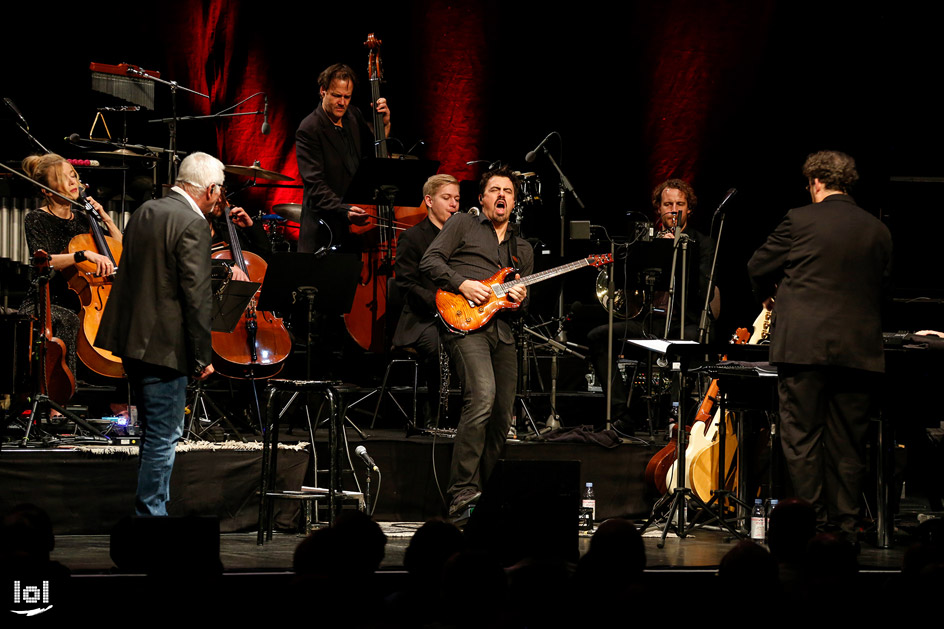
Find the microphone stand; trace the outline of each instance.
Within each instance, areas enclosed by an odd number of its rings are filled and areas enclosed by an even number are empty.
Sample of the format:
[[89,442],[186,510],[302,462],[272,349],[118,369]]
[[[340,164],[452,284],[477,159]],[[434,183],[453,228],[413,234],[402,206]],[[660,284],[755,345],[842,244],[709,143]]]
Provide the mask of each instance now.
[[16,122],[17,127],[21,130],[34,145],[39,148],[42,153],[47,154],[51,152],[29,131],[29,125],[19,112],[12,100],[8,98],[4,98],[5,101],[9,109],[20,118],[22,122]]
[[[732,196],[736,193],[736,189],[732,188],[728,192],[715,212],[713,219],[720,216],[720,222],[713,256],[711,269],[709,274],[704,307],[701,314],[699,325],[699,335],[698,339],[699,343],[706,343],[708,334],[708,320],[710,313],[710,304],[713,296],[714,288],[714,281],[718,256],[725,219],[725,213],[721,211],[725,205]],[[710,236],[711,230],[708,231]]]
[[551,414],[545,424],[545,428],[538,433],[539,435],[560,428],[557,411],[557,384],[558,380],[557,357],[562,353],[568,353],[581,360],[585,360],[586,356],[579,353],[556,340],[537,332],[534,328],[524,325],[522,330],[541,340],[549,347],[553,350],[551,365],[551,389],[550,398]]
[[[559,135],[556,131],[551,133],[540,143],[539,148],[559,175],[559,210],[560,222],[559,226],[560,234],[559,249],[561,258],[563,259],[565,246],[566,210],[566,193],[571,194],[582,210],[585,206],[571,183],[545,145],[551,134]],[[555,429],[560,427],[559,417],[556,410],[554,406],[546,423],[546,427]],[[563,319],[564,313],[564,305],[563,286],[558,297],[558,318]],[[557,373],[558,367],[558,353],[554,352],[551,359],[551,367],[552,373]],[[537,149],[526,154],[525,161],[529,163],[534,161]]]
[[[175,81],[169,81],[159,78],[147,73],[142,73],[138,73],[138,75],[158,83],[162,83],[170,88],[171,96],[171,104],[172,114],[170,118],[155,119],[147,122],[164,122],[168,123],[169,136],[169,146],[167,150],[170,154],[170,158],[168,162],[168,181],[172,183],[176,180],[178,155],[177,146],[177,124],[180,119],[177,113],[177,93],[179,89],[207,99],[209,100],[210,96],[197,91],[180,85]],[[129,68],[129,74],[133,73]]]
[[678,215],[676,211],[671,273],[670,278],[669,298],[666,313],[666,323],[663,338],[668,339],[670,331],[676,298],[676,272],[679,249],[682,253],[682,278],[680,294],[681,311],[680,320],[679,340],[685,340],[685,316],[688,269],[688,261],[687,257],[689,236],[682,231],[679,224]]

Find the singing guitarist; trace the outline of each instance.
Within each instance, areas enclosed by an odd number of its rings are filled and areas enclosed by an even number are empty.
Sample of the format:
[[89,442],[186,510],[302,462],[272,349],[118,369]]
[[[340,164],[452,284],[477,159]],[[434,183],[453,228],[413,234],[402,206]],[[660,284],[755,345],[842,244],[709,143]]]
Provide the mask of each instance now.
[[[511,423],[517,377],[517,364],[513,333],[505,314],[499,314],[480,329],[463,336],[444,333],[443,340],[462,385],[463,407],[454,448],[448,494],[450,498],[449,517],[460,518],[479,497],[487,479],[500,455]],[[485,304],[492,290],[480,280],[490,277],[504,267],[515,267],[521,276],[530,274],[533,269],[534,254],[531,246],[515,234],[509,220],[518,188],[516,175],[505,167],[487,172],[481,179],[479,187],[480,215],[457,214],[447,221],[420,261],[420,271],[429,276],[440,288],[461,294],[473,305]],[[527,297],[526,286],[519,285],[510,289],[508,298],[522,303]]]

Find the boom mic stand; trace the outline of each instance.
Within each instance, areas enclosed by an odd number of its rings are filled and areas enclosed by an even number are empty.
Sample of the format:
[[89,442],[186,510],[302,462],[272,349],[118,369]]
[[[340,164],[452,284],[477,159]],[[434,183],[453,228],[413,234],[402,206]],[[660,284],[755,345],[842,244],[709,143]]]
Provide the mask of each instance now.
[[[550,398],[551,414],[545,425],[544,430],[539,432],[539,434],[560,428],[560,424],[558,420],[556,395],[557,391],[558,372],[556,359],[563,353],[567,353],[581,360],[586,360],[586,356],[577,352],[556,340],[548,337],[538,332],[534,328],[524,325],[523,331],[539,339],[553,351],[551,367],[551,391]],[[566,344],[581,347],[571,343]]]
[[[714,281],[718,256],[725,218],[725,214],[722,210],[726,204],[737,192],[735,188],[730,188],[725,197],[719,205],[714,214],[713,219],[720,217],[720,222],[713,256],[711,269],[709,274],[704,307],[700,318],[699,329],[699,342],[702,343],[706,342],[708,337],[708,319],[711,313],[710,308],[714,290]],[[711,230],[708,231],[710,236]]]
[[[567,194],[571,194],[581,210],[586,208],[570,181],[546,146],[547,141],[555,134],[561,142],[561,135],[556,131],[551,131],[535,149],[526,154],[525,160],[528,164],[534,161],[538,151],[542,152],[546,157],[559,176],[559,214],[560,218],[559,227],[560,231],[559,254],[562,260],[564,255],[567,207],[566,202]],[[558,309],[557,316],[562,319],[564,315],[564,302],[563,287],[558,297]],[[556,374],[558,369],[558,353],[554,352],[551,359],[551,366],[552,374]],[[556,412],[555,398],[552,402],[552,415],[548,423],[559,424]],[[556,399],[556,389],[553,395]]]
[[[531,414],[527,404],[530,394],[530,384],[529,359],[527,355],[530,344],[524,333],[525,326],[519,317],[513,324],[518,365],[518,374],[514,407],[521,409],[521,415],[525,417],[533,432],[533,438],[540,439],[541,435]],[[514,418],[517,419],[517,413]]]

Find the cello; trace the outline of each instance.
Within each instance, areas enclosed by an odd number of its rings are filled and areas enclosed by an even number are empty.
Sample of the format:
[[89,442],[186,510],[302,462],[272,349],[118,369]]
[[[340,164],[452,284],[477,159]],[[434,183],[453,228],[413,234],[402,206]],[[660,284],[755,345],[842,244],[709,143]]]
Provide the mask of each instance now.
[[[365,241],[362,256],[363,265],[350,312],[344,315],[345,324],[350,335],[363,349],[374,352],[385,352],[385,324],[387,300],[387,283],[392,274],[397,229],[416,225],[427,215],[424,208],[397,207],[383,204],[376,206],[374,215],[365,225],[351,225],[351,232],[358,235]],[[368,63],[373,111],[375,157],[385,159],[390,157],[387,148],[384,126],[383,114],[377,111],[376,104],[380,96],[380,84],[382,77],[380,50],[381,41],[370,32],[365,43],[369,50]]]
[[[269,378],[280,372],[286,358],[290,355],[292,348],[291,338],[282,320],[269,311],[256,311],[256,305],[261,289],[261,285],[231,332],[212,331],[213,365],[224,376],[235,378]],[[268,266],[260,256],[241,250],[237,231],[230,214],[230,206],[224,195],[220,196],[220,206],[225,217],[230,240],[230,250],[213,253],[211,257],[216,260],[232,260],[254,282],[262,284]]]
[[[85,365],[94,372],[107,377],[120,378],[124,376],[122,360],[109,351],[93,345],[113,283],[114,276],[98,276],[95,262],[86,260],[62,270],[69,286],[78,296],[81,306],[78,314],[80,323],[77,335],[76,353]],[[116,274],[123,247],[118,240],[104,234],[98,222],[98,213],[86,197],[84,188],[80,188],[80,198],[84,202],[86,215],[91,228],[90,233],[77,235],[70,241],[67,252],[73,254],[78,251],[91,250],[109,258]]]

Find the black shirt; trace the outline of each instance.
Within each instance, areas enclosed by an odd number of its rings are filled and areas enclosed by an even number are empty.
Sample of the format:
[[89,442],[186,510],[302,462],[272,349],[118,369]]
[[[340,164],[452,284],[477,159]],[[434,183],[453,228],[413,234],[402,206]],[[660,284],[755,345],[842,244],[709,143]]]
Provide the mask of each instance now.
[[[499,244],[497,233],[490,219],[484,215],[456,214],[447,221],[424,255],[420,263],[420,271],[428,276],[441,288],[458,293],[460,285],[466,280],[485,281],[504,267],[514,267],[523,278],[533,272],[534,255],[531,245],[521,238],[514,235],[516,252],[512,250],[513,225],[509,224],[503,240]],[[508,343],[513,342],[513,337],[507,323],[496,317],[499,322],[499,334],[502,341]]]
[[[87,217],[77,212],[69,219],[64,219],[40,209],[29,211],[24,220],[24,225],[27,244],[30,254],[40,249],[51,255],[67,252],[70,241],[77,235],[88,234],[91,230]],[[50,297],[52,303],[66,308],[77,313],[81,307],[77,296],[69,287],[61,271],[57,271],[50,282]],[[31,286],[27,297],[31,300],[36,298],[36,286]]]

